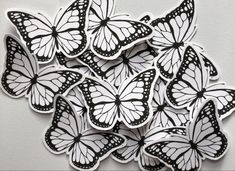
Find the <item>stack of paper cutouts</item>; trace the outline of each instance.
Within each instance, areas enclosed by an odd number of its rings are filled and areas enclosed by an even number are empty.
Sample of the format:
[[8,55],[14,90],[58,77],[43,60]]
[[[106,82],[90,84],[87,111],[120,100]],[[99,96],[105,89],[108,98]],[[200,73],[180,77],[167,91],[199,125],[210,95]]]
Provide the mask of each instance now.
[[133,19],[127,14],[119,14],[114,12],[115,6],[115,0],[77,0],[58,11],[53,20],[41,13],[28,13],[23,9],[7,11],[7,17],[18,32],[20,40],[12,35],[5,35],[6,58],[5,67],[1,79],[2,90],[9,96],[13,98],[20,98],[24,96],[28,99],[29,106],[37,113],[52,114],[52,118],[43,134],[42,139],[47,150],[54,154],[67,154],[69,163],[73,167],[78,170],[96,170],[105,158],[111,157],[118,162],[127,163],[133,160],[137,162],[141,170],[160,170],[169,168],[173,170],[200,170],[203,159],[217,160],[223,156],[228,148],[228,140],[226,134],[223,130],[222,120],[230,115],[235,110],[235,89],[231,88],[224,83],[217,83],[220,75],[215,64],[207,55],[204,48],[191,40],[197,32],[196,19],[196,8],[194,0],[183,0],[178,6],[158,17],[147,14],[142,16],[138,19]]

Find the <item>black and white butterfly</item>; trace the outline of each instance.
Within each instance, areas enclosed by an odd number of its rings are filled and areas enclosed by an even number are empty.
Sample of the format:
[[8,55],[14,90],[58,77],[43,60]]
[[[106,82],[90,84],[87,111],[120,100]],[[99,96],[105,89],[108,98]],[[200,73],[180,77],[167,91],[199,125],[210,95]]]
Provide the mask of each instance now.
[[74,87],[73,89],[69,91],[69,92],[66,96],[67,100],[69,100],[76,112],[76,114],[77,114],[82,117],[84,122],[83,122],[85,126],[84,127],[84,128],[88,128],[90,127],[87,116],[87,106],[86,108],[85,103],[82,97],[82,95],[78,88],[79,87]]
[[143,149],[144,145],[155,141],[164,137],[166,137],[173,133],[176,134],[185,135],[185,128],[181,127],[165,129],[164,130],[157,126],[158,127],[149,128],[149,125],[146,125],[140,128],[134,129],[127,128],[124,124],[119,123],[114,126],[113,131],[122,135],[127,139],[127,143],[126,146],[115,151],[112,154],[113,159],[121,163],[127,163],[133,160],[137,161],[139,166],[141,170],[155,170],[153,171],[159,170],[165,167],[164,163],[159,162],[159,160],[148,156],[144,153]]
[[[156,66],[159,68],[161,76],[165,79],[170,79],[174,76],[178,69],[182,60],[182,55],[186,45],[187,45],[192,38],[196,32],[195,17],[195,7],[194,0],[184,0],[180,5],[165,16],[161,18],[157,18],[150,23],[154,28],[154,34],[153,38],[149,40],[150,45],[158,49],[160,53],[159,58],[156,62]],[[208,59],[204,57],[206,61],[206,65],[207,65],[209,69],[213,69],[211,77],[215,77],[214,73],[218,71],[217,70],[214,64]]]
[[72,70],[66,69],[59,69],[55,66],[50,66],[43,68],[39,69],[39,67],[35,57],[31,55],[25,47],[15,38],[9,35],[5,39],[7,52],[6,59],[6,68],[2,76],[1,81],[2,89],[10,96],[14,98],[19,98],[23,96],[29,99],[29,103],[33,110],[42,113],[50,113],[53,108],[53,102],[55,94],[66,94],[70,89],[81,81],[82,81],[82,75],[79,73]]
[[87,20],[90,3],[90,0],[76,0],[58,17],[56,17],[53,24],[45,17],[39,13],[36,17],[28,13],[20,11],[8,11],[7,15],[10,20],[16,27],[22,38],[26,44],[30,52],[34,54],[38,59],[39,63],[47,63],[51,61],[55,55],[56,51],[61,51],[69,57],[73,57],[77,55],[81,54],[85,51],[89,44],[87,34],[88,20]]
[[93,127],[97,129],[106,130],[112,129],[117,121],[124,121],[125,125],[131,128],[135,128],[140,127],[147,123],[152,116],[152,112],[151,103],[153,95],[153,90],[156,80],[160,74],[154,68],[150,68],[124,81],[117,91],[109,82],[92,78],[86,78],[82,83],[78,85],[84,97],[88,110],[88,119]]
[[70,165],[76,169],[80,169],[94,170],[98,167],[99,163],[110,155],[110,153],[119,148],[123,147],[125,144],[125,138],[121,135],[115,133],[103,132],[98,131],[94,129],[88,129],[83,125],[85,125],[82,117],[76,114],[76,112],[72,106],[73,105],[62,96],[57,96],[55,103],[55,108],[54,115],[51,122],[51,126],[46,130],[44,137],[44,143],[47,149],[51,152],[55,154],[61,154],[66,153],[69,157],[69,161]]
[[116,87],[119,87],[122,83],[124,81],[131,76],[140,72],[152,66],[153,65],[153,61],[154,59],[157,55],[156,51],[152,48],[145,42],[141,42],[126,50],[122,52],[122,54],[116,59],[112,60],[108,60],[102,59],[98,57],[91,51],[87,51],[81,55],[77,58],[80,62],[87,66],[100,78],[106,80]]
[[176,75],[173,80],[168,83],[166,91],[166,96],[168,101],[173,107],[178,108],[188,107],[188,109],[196,109],[205,99],[212,98],[216,99],[218,107],[218,111],[221,118],[224,118],[232,113],[235,109],[235,89],[228,88],[222,83],[213,84],[209,84],[209,72],[203,64],[203,62],[199,57],[196,51],[190,46],[188,46],[185,51],[183,60],[181,65]]
[[225,153],[227,149],[228,145],[228,141],[222,129],[221,121],[219,120],[219,116],[217,112],[216,101],[211,100],[207,100],[202,106],[202,108],[195,114],[195,118],[187,125],[186,130],[186,135],[181,135],[173,134],[169,137],[158,140],[145,146],[144,149],[145,152],[148,156],[156,158],[163,162],[173,170],[185,171],[200,170],[202,160],[207,158],[212,160],[216,160],[222,157]]
[[127,49],[137,43],[148,39],[152,37],[152,33],[153,31],[151,27],[141,22],[132,20],[126,15],[114,15],[115,0],[93,0],[90,10],[89,15],[89,31],[92,37],[91,40],[91,49],[94,54],[99,57],[104,59],[111,60],[116,58],[120,55],[122,51]]
[[92,71],[86,66],[82,64],[75,59],[68,58],[61,52],[57,53],[56,52],[55,56],[59,64],[60,65],[65,67],[68,68],[76,70],[82,74],[86,75],[90,75],[92,76],[94,75]]
[[156,83],[154,90],[153,101],[152,100],[153,114],[153,118],[149,121],[150,128],[157,126],[164,128],[170,127],[181,126],[186,126],[186,125],[189,120],[189,111],[186,109],[178,109],[174,108],[170,105],[167,102],[164,95],[165,95],[166,84],[165,83],[162,79],[159,78]]

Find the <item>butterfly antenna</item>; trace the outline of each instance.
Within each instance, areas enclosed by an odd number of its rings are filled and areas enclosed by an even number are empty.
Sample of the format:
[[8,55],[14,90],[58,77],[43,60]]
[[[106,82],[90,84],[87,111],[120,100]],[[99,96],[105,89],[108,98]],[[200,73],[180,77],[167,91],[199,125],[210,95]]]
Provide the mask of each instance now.
[[[60,8],[57,13],[54,21],[53,26],[55,26],[58,16],[62,9],[63,8]],[[57,23],[59,23],[58,21]]]
[[42,16],[51,26],[51,23],[46,16],[41,13],[38,13],[38,15]]

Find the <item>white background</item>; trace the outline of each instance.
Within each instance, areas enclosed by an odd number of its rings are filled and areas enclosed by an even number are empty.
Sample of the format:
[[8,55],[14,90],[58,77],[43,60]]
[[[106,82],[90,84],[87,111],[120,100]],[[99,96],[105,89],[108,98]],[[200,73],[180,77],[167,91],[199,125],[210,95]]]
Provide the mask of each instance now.
[[[51,115],[44,115],[35,113],[29,108],[27,100],[23,98],[18,100],[12,99],[8,97],[0,90],[0,170],[72,170],[68,163],[68,158],[64,155],[56,156],[47,151],[42,144],[42,133],[49,123]],[[225,81],[230,85],[235,87],[235,0],[200,0],[196,0],[198,16],[197,22],[198,26],[198,31],[193,41],[200,44],[205,47],[206,51],[216,62],[221,69],[221,81]],[[0,71],[3,70],[5,55],[3,37],[5,33],[12,33],[16,35],[14,28],[5,16],[5,11],[10,8],[18,8],[43,12],[53,17],[58,9],[66,4],[70,3],[70,0],[0,0]],[[180,0],[118,0],[116,12],[129,13],[135,18],[138,18],[143,12],[148,11],[152,13],[156,16],[163,14],[166,10],[170,9],[178,4]],[[235,170],[235,116],[232,115],[224,121],[224,129],[229,134],[230,142],[230,147],[227,155],[220,160],[213,162],[207,160],[203,162],[202,170]],[[99,170],[138,170],[137,163],[119,164],[111,159],[106,159],[101,164]]]

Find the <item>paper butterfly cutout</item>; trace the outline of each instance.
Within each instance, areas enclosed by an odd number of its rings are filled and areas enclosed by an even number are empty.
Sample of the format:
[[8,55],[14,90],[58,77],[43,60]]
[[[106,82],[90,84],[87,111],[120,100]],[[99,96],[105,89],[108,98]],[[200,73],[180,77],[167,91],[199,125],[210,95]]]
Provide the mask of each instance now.
[[76,0],[58,17],[56,17],[53,24],[44,16],[40,13],[36,16],[23,12],[19,11],[8,11],[7,15],[10,20],[16,27],[22,38],[26,44],[31,53],[33,53],[37,56],[39,63],[47,63],[51,61],[55,55],[56,51],[60,51],[64,53],[69,57],[73,57],[83,53],[89,45],[87,37],[87,20],[88,10],[90,5],[89,0]]
[[126,146],[115,151],[112,154],[113,159],[121,163],[127,163],[133,160],[137,161],[141,170],[159,170],[165,167],[164,163],[159,162],[159,160],[148,156],[144,153],[143,149],[144,145],[148,144],[149,143],[168,136],[174,133],[175,134],[186,135],[185,128],[181,127],[174,128],[164,129],[163,130],[158,127],[153,127],[151,130],[148,125],[146,125],[140,128],[135,129],[131,129],[127,128],[124,124],[117,123],[119,124],[116,124],[113,131],[122,135],[127,139],[127,143]]
[[73,89],[69,91],[70,92],[66,95],[67,101],[68,99],[73,106],[76,112],[76,114],[77,114],[83,118],[84,128],[90,128],[90,125],[88,121],[87,114],[87,109],[85,105],[85,103],[82,97],[82,95],[78,89],[78,87],[74,87]]
[[132,20],[126,15],[114,15],[114,0],[93,0],[91,8],[89,14],[89,31],[91,34],[91,49],[94,54],[99,57],[104,59],[111,60],[116,59],[120,55],[122,51],[127,49],[137,43],[148,39],[152,37],[152,28],[141,22],[136,21]]
[[218,111],[221,118],[224,118],[232,113],[235,109],[235,90],[226,87],[223,83],[211,84],[208,85],[209,81],[209,72],[202,63],[203,63],[199,57],[194,49],[190,46],[188,46],[185,51],[184,58],[180,67],[176,75],[172,81],[168,83],[166,91],[166,98],[171,105],[176,108],[180,108],[187,107],[194,110],[198,108],[199,106],[205,99],[212,98],[216,99],[218,106]]
[[60,66],[64,66],[64,67],[76,70],[82,74],[84,75],[88,75],[92,76],[94,75],[90,69],[86,66],[82,64],[75,59],[67,58],[64,54],[60,52],[61,53],[56,53],[56,55],[55,56]]
[[100,132],[96,130],[92,129],[86,129],[84,126],[82,117],[77,115],[71,103],[61,96],[57,96],[55,103],[55,110],[54,115],[52,119],[51,126],[46,130],[44,138],[44,143],[47,149],[51,152],[55,154],[61,154],[65,153],[69,155],[69,159],[70,165],[76,169],[83,169],[95,170],[99,165],[100,161],[108,157],[110,153],[119,148],[123,147],[125,144],[125,138],[119,134],[106,132]]
[[184,44],[190,40],[194,35],[196,31],[196,27],[194,24],[194,17],[195,9],[194,0],[184,0],[177,8],[173,10],[164,17],[162,18],[158,18],[150,23],[154,28],[154,34],[153,38],[149,40],[150,45],[160,50],[161,50],[161,55],[156,64],[160,71],[161,76],[167,79],[171,79],[176,71],[177,71],[181,61],[181,55],[184,48]]
[[36,60],[20,42],[12,36],[8,35],[5,38],[7,52],[6,61],[6,68],[2,76],[1,82],[2,88],[4,92],[13,98],[19,98],[23,96],[29,99],[29,104],[33,110],[42,113],[50,113],[53,108],[53,102],[55,94],[65,94],[74,86],[79,83],[82,79],[82,75],[79,73],[72,70],[66,69],[58,69],[54,66],[50,66],[40,69]]
[[124,81],[131,76],[140,72],[152,66],[153,65],[153,61],[157,54],[146,42],[141,42],[126,50],[116,59],[112,60],[108,60],[102,59],[98,57],[91,51],[87,51],[83,54],[78,57],[77,59],[82,63],[90,68],[96,75],[98,77],[104,80],[106,80],[116,87],[119,87],[123,82]]
[[127,139],[127,143],[126,146],[115,151],[112,154],[113,159],[121,163],[127,163],[133,160],[137,161],[139,166],[141,170],[159,170],[166,166],[157,159],[146,156],[143,152],[143,146],[148,142],[154,141],[153,140],[153,138],[156,138],[153,130],[148,132],[148,127],[144,126],[140,128],[135,129],[131,129],[127,128],[124,124],[120,123],[116,124],[113,131],[122,135]]
[[164,95],[165,95],[165,89],[166,85],[163,80],[159,78],[156,83],[154,90],[153,101],[152,100],[153,114],[153,118],[149,121],[150,128],[157,126],[165,128],[168,127],[182,126],[186,126],[186,125],[189,120],[189,111],[185,109],[176,109],[170,106],[167,102]]
[[219,119],[216,107],[216,101],[211,100],[207,100],[202,106],[202,107],[195,116],[195,118],[187,125],[186,130],[186,136],[172,134],[171,137],[161,139],[149,144],[144,147],[145,153],[151,157],[155,157],[163,162],[173,170],[189,170],[187,171],[196,170],[200,170],[202,160],[206,158],[213,160],[216,160],[220,158],[224,155],[226,151],[228,146],[228,142],[226,136],[223,132],[221,122]]
[[150,68],[128,79],[122,83],[118,90],[114,88],[111,84],[105,81],[98,80],[94,78],[86,78],[82,83],[78,85],[84,97],[88,110],[88,119],[90,123],[94,128],[102,130],[111,130],[117,121],[123,121],[127,126],[131,128],[135,128],[140,127],[147,123],[152,116],[152,112],[151,103],[153,95],[153,90],[155,82],[159,75],[157,71],[153,68]]

